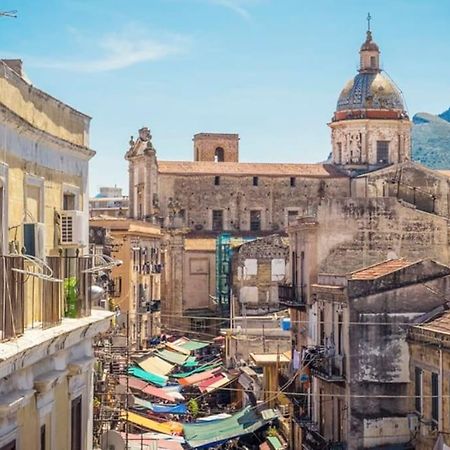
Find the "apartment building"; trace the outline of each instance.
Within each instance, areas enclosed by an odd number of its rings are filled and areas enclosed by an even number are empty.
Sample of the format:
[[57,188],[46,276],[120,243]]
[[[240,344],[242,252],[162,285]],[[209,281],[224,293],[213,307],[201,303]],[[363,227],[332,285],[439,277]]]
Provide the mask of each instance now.
[[23,73],[21,60],[0,61],[0,368],[0,449],[50,450],[55,449],[88,450],[92,448],[92,409],[93,391],[92,374],[94,361],[92,343],[93,337],[109,328],[111,312],[92,308],[92,294],[95,281],[95,260],[88,255],[88,175],[89,161],[95,153],[89,147],[89,128],[90,118],[28,83]]

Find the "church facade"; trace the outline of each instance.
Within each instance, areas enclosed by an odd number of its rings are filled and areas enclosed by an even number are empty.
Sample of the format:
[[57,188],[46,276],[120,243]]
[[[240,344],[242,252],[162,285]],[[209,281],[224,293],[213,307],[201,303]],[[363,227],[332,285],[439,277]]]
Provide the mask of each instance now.
[[[239,134],[199,133],[193,137],[193,161],[166,161],[160,158],[152,143],[152,137],[149,128],[141,128],[136,139],[132,138],[126,156],[129,166],[129,217],[161,224],[165,232],[165,249],[163,253],[162,309],[161,320],[169,329],[176,326],[183,331],[214,329],[205,324],[208,316],[217,316],[216,294],[217,258],[216,238],[225,232],[236,238],[255,238],[273,234],[287,235],[288,225],[300,217],[316,215],[319,208],[323,212],[334,201],[353,198],[390,198],[394,204],[403,204],[445,220],[449,215],[449,179],[446,172],[432,171],[411,161],[411,125],[401,92],[380,67],[380,50],[369,30],[360,50],[360,67],[357,73],[345,86],[339,96],[336,109],[330,122],[332,150],[331,162],[317,164],[245,163],[239,161]],[[384,259],[393,253],[388,251],[373,257]],[[370,214],[370,208],[360,214]],[[387,220],[382,226],[390,227]]]

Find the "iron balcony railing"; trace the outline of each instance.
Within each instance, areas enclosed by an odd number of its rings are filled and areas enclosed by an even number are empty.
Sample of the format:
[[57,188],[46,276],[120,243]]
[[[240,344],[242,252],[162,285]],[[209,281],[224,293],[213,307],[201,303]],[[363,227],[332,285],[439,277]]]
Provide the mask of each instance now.
[[337,353],[334,345],[329,346],[317,346],[309,348],[304,355],[304,364],[308,364],[311,370],[311,374],[326,381],[335,382],[345,382],[345,356]]
[[0,254],[0,342],[20,336],[29,328],[47,328],[60,324],[63,317],[74,318],[84,317],[91,315],[93,272],[93,258],[88,256],[78,257],[63,257],[55,256],[47,257],[44,261],[23,255],[5,256]]
[[344,442],[340,442],[328,440],[317,431],[311,428],[304,427],[305,432],[304,434],[304,438],[302,443],[303,449],[308,450],[346,450],[348,445]]
[[301,287],[295,285],[289,284],[278,284],[278,293],[279,303],[289,307],[298,308],[305,308],[306,304],[305,299]]

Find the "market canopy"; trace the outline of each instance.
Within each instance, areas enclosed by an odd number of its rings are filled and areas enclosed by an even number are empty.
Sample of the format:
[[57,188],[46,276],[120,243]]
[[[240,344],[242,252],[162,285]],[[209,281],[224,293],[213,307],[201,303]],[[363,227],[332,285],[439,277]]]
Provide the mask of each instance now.
[[157,414],[178,414],[182,415],[187,413],[187,408],[186,404],[181,403],[181,404],[170,405],[158,404],[136,397],[134,397],[134,406],[139,406],[143,408],[147,409]]
[[168,378],[168,377],[149,372],[138,367],[133,366],[128,369],[128,373],[149,382],[161,387],[165,386],[167,384]]
[[274,410],[269,410],[270,412],[266,412],[265,417],[271,417],[264,419],[256,410],[251,407],[247,407],[228,418],[218,421],[189,424],[184,424],[184,433],[187,443],[193,448],[207,448],[212,444],[225,442],[231,439],[246,435],[254,432],[278,416]]
[[165,376],[171,372],[175,366],[175,364],[170,364],[171,361],[167,362],[169,360],[164,360],[157,356],[151,356],[137,362],[140,367],[147,372],[157,374],[155,375]]
[[144,381],[134,377],[130,376],[119,376],[119,383],[124,386],[141,391],[143,393],[154,397],[172,402],[176,402],[177,399],[185,399],[179,393],[167,391],[164,389],[156,387]]
[[183,427],[182,423],[169,421],[165,422],[158,422],[130,411],[124,411],[121,417],[129,422],[142,428],[155,431],[161,433],[169,435],[175,434],[180,436],[183,432]]
[[185,378],[180,378],[178,382],[182,385],[190,385],[197,384],[203,381],[213,377],[217,374],[218,370],[219,369],[212,369],[214,370],[210,370],[192,375]]
[[197,340],[191,340],[184,338],[180,338],[182,339],[175,340],[173,344],[186,350],[189,350],[190,352],[195,351],[201,349],[210,345],[210,344],[211,343]]
[[198,385],[199,388],[202,393],[206,392],[209,393],[214,391],[232,382],[234,378],[229,376],[225,373],[220,373],[220,374],[203,382]]
[[164,350],[157,351],[156,356],[175,365],[183,365],[188,358],[188,355],[183,354],[176,352],[164,349]]
[[170,375],[174,378],[186,378],[192,375],[203,372],[218,368],[224,364],[220,361],[218,359],[216,363],[205,364],[187,372],[182,372]]

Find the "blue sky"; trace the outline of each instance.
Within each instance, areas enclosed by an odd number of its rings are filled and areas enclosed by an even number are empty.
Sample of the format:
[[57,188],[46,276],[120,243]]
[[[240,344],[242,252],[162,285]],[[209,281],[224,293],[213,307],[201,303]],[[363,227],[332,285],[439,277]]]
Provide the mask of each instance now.
[[341,88],[356,73],[359,47],[365,36],[367,11],[371,11],[374,39],[381,46],[383,67],[403,91],[411,115],[420,110],[438,114],[450,106],[450,59],[448,55],[450,2],[446,0],[315,0],[0,0],[0,9],[19,9],[18,19],[0,19],[0,54],[4,57],[20,57],[33,84],[93,117],[91,124],[91,147],[98,152],[91,164],[91,193],[96,192],[99,186],[116,184],[127,188],[127,166],[123,158],[129,139],[143,125],[150,126],[159,159],[177,160],[192,159],[192,136],[198,132],[239,132],[241,161],[315,162],[325,159],[330,150],[330,136],[326,124],[331,117]]

